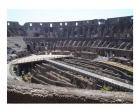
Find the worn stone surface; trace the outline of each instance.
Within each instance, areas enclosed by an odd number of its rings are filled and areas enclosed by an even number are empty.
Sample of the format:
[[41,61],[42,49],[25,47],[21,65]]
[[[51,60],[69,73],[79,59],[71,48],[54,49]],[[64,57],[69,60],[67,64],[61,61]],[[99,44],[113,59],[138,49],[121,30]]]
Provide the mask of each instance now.
[[31,84],[26,83],[13,80],[9,79],[11,80],[8,80],[8,89],[7,91],[8,103],[133,103],[133,94],[128,92],[108,92],[97,90],[76,89],[74,88],[52,86],[50,85]]

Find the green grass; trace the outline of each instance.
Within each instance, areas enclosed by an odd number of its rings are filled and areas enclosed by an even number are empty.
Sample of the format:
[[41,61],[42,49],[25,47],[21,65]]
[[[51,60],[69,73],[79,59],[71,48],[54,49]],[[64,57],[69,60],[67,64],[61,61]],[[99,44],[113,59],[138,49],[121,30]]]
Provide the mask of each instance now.
[[22,75],[22,79],[26,82],[31,82],[31,79],[32,77],[30,73]]
[[112,89],[112,87],[104,85],[103,86],[101,89],[103,91],[111,91]]

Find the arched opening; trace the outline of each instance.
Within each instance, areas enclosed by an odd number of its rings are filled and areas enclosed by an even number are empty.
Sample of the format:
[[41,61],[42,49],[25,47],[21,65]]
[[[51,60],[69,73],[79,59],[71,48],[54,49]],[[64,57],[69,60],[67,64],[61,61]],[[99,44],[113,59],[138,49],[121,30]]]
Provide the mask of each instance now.
[[32,26],[32,23],[30,23],[30,26]]
[[67,26],[67,22],[66,21],[65,26]]
[[51,22],[50,27],[52,27],[52,23]]
[[8,21],[7,25],[10,26],[10,23]]
[[28,43],[27,47],[27,51],[30,51],[31,53],[31,47]]
[[62,23],[60,23],[60,26],[62,26]]

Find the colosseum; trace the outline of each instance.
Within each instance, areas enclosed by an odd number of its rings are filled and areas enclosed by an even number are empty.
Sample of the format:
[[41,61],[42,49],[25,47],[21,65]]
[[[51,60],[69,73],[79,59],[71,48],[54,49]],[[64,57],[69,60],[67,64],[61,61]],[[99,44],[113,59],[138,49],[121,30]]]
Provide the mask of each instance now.
[[133,103],[133,16],[126,16],[124,17],[119,17],[104,19],[99,19],[79,21],[51,22],[27,22],[23,25],[21,25],[17,22],[13,21],[7,21],[7,70],[8,74],[7,81],[7,102],[10,103]]

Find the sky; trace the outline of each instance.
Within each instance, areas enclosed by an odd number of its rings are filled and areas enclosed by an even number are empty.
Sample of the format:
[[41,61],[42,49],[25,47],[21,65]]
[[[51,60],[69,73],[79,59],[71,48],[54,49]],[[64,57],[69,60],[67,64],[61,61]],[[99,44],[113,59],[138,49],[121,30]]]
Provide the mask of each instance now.
[[26,22],[55,22],[60,21],[58,22],[65,21],[76,21],[85,20],[100,19],[104,19],[116,17],[128,16],[132,16],[133,14],[133,10],[131,9],[108,9],[102,10],[96,9],[92,10],[87,9],[89,10],[45,10],[29,9],[25,10],[21,9],[9,9],[7,12],[7,20],[10,21],[15,21],[20,22],[18,23],[22,25]]

